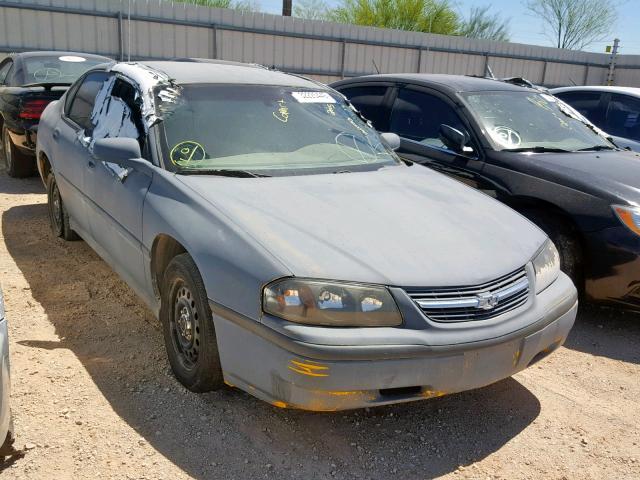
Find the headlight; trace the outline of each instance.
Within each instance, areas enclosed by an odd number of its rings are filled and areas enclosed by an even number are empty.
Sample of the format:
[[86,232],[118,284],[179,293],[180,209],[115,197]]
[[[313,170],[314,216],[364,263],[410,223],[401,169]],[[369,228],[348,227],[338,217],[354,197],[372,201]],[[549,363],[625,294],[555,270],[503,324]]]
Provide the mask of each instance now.
[[638,235],[640,235],[640,207],[635,207],[616,205],[611,205],[614,211],[622,223],[627,227],[633,232]]
[[265,312],[292,322],[312,325],[353,327],[376,326],[396,326],[402,324],[402,318],[395,302],[387,288],[383,287],[317,280],[286,278],[267,285],[263,292],[263,308]]
[[537,254],[533,260],[533,264],[535,271],[535,280],[536,294],[540,293],[556,280],[560,271],[560,257],[557,249],[551,240],[547,240],[540,251]]

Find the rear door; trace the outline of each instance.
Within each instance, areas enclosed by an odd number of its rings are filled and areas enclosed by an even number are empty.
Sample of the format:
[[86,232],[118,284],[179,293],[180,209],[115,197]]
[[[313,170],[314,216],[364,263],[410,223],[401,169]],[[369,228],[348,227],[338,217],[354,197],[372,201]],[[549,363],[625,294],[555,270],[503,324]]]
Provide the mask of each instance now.
[[87,172],[96,165],[89,151],[89,145],[94,126],[90,119],[95,104],[96,96],[106,81],[110,78],[111,74],[103,71],[92,71],[77,82],[72,88],[67,96],[61,117],[58,121],[52,133],[53,139],[53,163],[57,181],[62,197],[71,218],[72,222],[82,235],[86,235],[90,232],[90,228],[87,207]]
[[381,132],[386,132],[389,128],[390,99],[393,92],[393,84],[389,83],[368,82],[362,83],[348,84],[342,87],[338,87],[338,91],[347,97],[357,110],[359,110],[366,119],[372,122],[375,129]]
[[611,135],[628,139],[638,142],[640,142],[640,98],[618,93],[612,93],[609,102],[607,106],[605,126],[601,128]]
[[[401,137],[401,146],[397,153],[402,157],[454,177],[470,186],[483,189],[481,179],[479,174],[483,166],[480,150],[469,125],[460,114],[454,103],[446,96],[427,88],[415,86],[405,86],[399,90],[392,107],[388,130],[397,134]],[[440,128],[443,124],[468,133],[471,139],[463,152],[453,152],[440,140]]]

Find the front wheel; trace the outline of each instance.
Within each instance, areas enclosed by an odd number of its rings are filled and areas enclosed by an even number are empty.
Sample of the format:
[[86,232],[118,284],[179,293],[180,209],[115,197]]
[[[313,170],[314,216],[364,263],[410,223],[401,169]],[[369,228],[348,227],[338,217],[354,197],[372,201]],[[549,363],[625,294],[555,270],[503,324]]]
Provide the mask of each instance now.
[[219,389],[224,384],[214,326],[205,288],[199,272],[190,254],[183,253],[173,258],[166,269],[162,287],[162,301],[160,314],[166,348],[170,364],[177,379],[188,389],[195,392],[202,392]]
[[535,210],[528,210],[521,213],[543,230],[553,242],[558,250],[560,257],[561,270],[571,278],[579,292],[582,292],[584,279],[583,274],[582,251],[580,243],[573,230],[562,219],[552,215],[548,215],[543,212]]

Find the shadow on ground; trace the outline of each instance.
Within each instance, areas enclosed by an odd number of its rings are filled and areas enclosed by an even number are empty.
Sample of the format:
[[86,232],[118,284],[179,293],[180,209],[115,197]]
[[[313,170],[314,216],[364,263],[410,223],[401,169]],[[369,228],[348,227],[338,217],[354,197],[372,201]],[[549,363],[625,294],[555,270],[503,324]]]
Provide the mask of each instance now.
[[566,342],[565,347],[586,353],[632,363],[640,364],[640,314],[632,312],[627,312],[616,309],[600,307],[595,305],[583,304],[580,308],[576,322]]
[[[415,403],[330,414],[321,414],[277,409],[233,388],[201,395],[185,391],[170,374],[159,328],[149,312],[122,281],[82,242],[67,242],[52,237],[46,221],[46,204],[13,207],[3,214],[2,231],[9,252],[29,283],[34,299],[41,304],[61,340],[57,342],[26,340],[19,343],[32,348],[48,349],[69,348],[80,360],[102,393],[119,415],[165,457],[195,478],[328,478],[391,478],[396,472],[404,478],[430,478],[454,471],[461,465],[469,465],[495,452],[526,428],[540,413],[540,404],[533,394],[514,379],[509,379],[483,389]],[[13,180],[0,177],[0,191],[6,191]]]
[[0,194],[4,193],[11,194],[42,194],[46,193],[45,188],[40,178],[36,173],[34,176],[22,179],[12,179],[6,176],[6,170],[4,160],[0,157],[0,174],[3,178],[3,181],[0,181]]

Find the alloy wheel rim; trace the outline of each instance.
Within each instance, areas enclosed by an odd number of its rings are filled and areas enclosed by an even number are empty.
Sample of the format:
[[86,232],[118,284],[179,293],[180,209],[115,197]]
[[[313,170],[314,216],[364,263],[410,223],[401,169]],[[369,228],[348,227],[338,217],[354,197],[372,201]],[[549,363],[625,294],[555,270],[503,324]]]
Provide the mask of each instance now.
[[173,316],[171,324],[171,328],[174,345],[180,356],[181,361],[186,368],[192,368],[197,362],[199,357],[200,343],[200,315],[198,311],[194,296],[190,290],[186,285],[181,284],[176,292],[173,308]]

